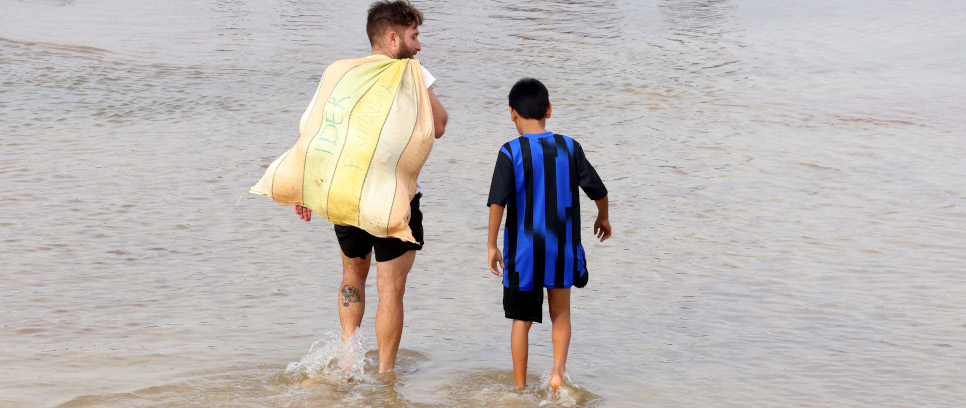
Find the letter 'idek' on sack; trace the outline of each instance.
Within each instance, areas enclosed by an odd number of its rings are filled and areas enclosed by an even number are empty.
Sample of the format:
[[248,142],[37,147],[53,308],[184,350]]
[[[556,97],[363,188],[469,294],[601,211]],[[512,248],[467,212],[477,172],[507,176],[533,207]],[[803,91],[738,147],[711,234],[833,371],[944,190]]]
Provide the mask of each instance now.
[[418,175],[429,155],[435,139],[432,111],[420,64],[415,58],[398,60],[380,56],[337,61],[326,68],[316,93],[300,121],[300,136],[296,145],[272,163],[262,178],[248,192],[267,196],[279,204],[305,206],[334,224],[356,226],[378,237],[394,237],[410,242],[416,242],[408,225],[410,217],[410,202],[415,195]]

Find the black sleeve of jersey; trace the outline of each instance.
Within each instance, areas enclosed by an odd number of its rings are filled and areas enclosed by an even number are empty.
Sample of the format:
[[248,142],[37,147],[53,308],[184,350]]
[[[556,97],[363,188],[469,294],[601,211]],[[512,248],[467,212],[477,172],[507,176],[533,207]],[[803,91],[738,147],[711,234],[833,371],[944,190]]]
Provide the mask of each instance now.
[[592,165],[587,160],[580,144],[575,143],[574,152],[575,162],[577,169],[578,184],[584,191],[591,200],[598,200],[607,196],[607,189]]
[[513,166],[511,159],[503,152],[499,153],[492,178],[487,205],[496,204],[506,207],[508,197],[511,193],[514,185]]

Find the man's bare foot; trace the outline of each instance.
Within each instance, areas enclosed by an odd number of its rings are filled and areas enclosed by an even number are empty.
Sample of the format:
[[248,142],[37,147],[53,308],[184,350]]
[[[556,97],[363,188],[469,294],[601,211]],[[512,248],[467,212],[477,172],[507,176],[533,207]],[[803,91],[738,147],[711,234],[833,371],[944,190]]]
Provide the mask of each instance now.
[[376,379],[388,385],[393,385],[398,381],[398,376],[395,370],[391,370],[386,372],[380,373],[376,375]]

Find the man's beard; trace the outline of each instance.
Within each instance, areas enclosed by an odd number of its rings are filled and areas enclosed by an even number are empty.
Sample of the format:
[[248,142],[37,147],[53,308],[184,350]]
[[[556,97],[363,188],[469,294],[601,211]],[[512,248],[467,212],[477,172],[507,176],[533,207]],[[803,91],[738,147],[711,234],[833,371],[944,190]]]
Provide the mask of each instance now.
[[414,57],[416,52],[415,49],[409,47],[405,44],[401,44],[401,46],[397,53],[395,57],[398,59],[410,59]]

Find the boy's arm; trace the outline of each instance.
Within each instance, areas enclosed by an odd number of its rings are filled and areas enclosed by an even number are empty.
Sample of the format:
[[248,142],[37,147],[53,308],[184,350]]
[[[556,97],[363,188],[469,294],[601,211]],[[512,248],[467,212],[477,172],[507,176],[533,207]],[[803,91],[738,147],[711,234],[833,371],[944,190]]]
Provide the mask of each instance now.
[[[502,254],[497,245],[498,230],[502,222],[503,213],[505,207],[498,204],[491,204],[489,216],[487,249],[488,247],[488,262],[489,270],[495,275],[499,277],[503,276],[501,271],[505,266],[502,258]],[[497,267],[499,264],[499,270]]]
[[611,236],[611,226],[609,222],[608,205],[607,195],[602,198],[594,201],[598,209],[598,216],[594,224],[594,235],[602,242]]
[[579,144],[576,144],[574,151],[575,160],[578,174],[578,184],[591,199],[595,201],[598,209],[598,216],[594,224],[594,235],[602,242],[611,236],[611,227],[609,222],[607,190],[596,171],[586,158],[582,148]]
[[488,225],[488,239],[487,243],[488,255],[488,268],[495,276],[503,277],[502,269],[505,269],[502,253],[497,246],[498,233],[500,228],[507,198],[512,193],[513,179],[513,166],[507,146],[505,144],[498,156],[491,182],[487,204],[490,209]]
[[594,168],[586,158],[582,147],[579,143],[575,143],[574,152],[575,163],[577,168],[577,180],[578,184],[584,191],[590,199],[596,201],[607,196],[608,191]]

